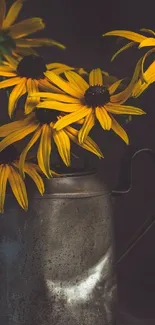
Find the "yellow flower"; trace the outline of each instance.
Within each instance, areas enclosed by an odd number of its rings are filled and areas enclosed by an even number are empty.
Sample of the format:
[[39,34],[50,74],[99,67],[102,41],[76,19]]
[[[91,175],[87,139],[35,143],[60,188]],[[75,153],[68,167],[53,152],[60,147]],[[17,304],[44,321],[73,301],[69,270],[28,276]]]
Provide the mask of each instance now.
[[[37,152],[37,158],[38,164],[43,173],[49,178],[52,176],[52,172],[50,169],[50,157],[52,149],[52,138],[55,143],[59,153],[62,159],[66,166],[70,166],[70,139],[78,144],[77,137],[78,131],[70,127],[63,129],[59,131],[54,130],[55,121],[57,120],[57,116],[58,112],[53,110],[45,109],[37,109],[25,118],[21,120],[9,123],[0,127],[0,137],[5,137],[0,143],[0,152],[10,145],[17,141],[24,139],[27,135],[33,134],[31,139],[26,146],[22,152],[20,156],[19,166],[22,174],[24,177],[24,165],[27,154],[37,141],[40,138],[39,146]],[[85,141],[81,146],[85,149],[95,154],[100,158],[103,157],[102,153],[95,142],[88,137]]]
[[17,54],[24,55],[33,54],[36,52],[31,48],[35,47],[56,45],[64,49],[65,47],[61,44],[53,40],[44,38],[40,39],[30,39],[24,37],[29,35],[45,28],[45,25],[42,19],[37,17],[26,19],[18,23],[14,24],[23,6],[24,0],[20,0],[14,1],[7,14],[6,13],[6,0],[0,0],[0,55],[12,54],[16,55]]
[[[6,191],[7,183],[8,181],[9,183],[13,193],[19,204],[24,210],[28,210],[28,200],[26,187],[24,182],[20,174],[19,169],[18,153],[14,147],[12,146],[8,146],[0,155],[0,213],[4,213],[4,207]],[[35,183],[41,195],[43,195],[44,191],[44,184],[42,179],[38,172],[38,166],[35,164],[27,162],[25,162],[24,167],[24,171]]]
[[123,105],[124,103],[131,95],[136,80],[137,82],[137,71],[139,71],[139,62],[130,83],[126,89],[114,95],[122,80],[118,80],[108,86],[104,86],[104,77],[100,69],[95,69],[90,72],[89,77],[89,84],[78,74],[72,71],[65,72],[65,74],[67,81],[51,72],[46,72],[45,74],[47,78],[64,92],[64,94],[45,93],[43,92],[33,94],[34,96],[38,96],[45,101],[38,104],[37,107],[40,108],[56,109],[66,113],[70,113],[60,119],[55,123],[54,128],[55,130],[59,131],[70,124],[75,123],[84,118],[84,121],[81,129],[78,134],[78,138],[80,143],[84,141],[92,128],[95,124],[96,118],[104,130],[109,130],[111,129],[123,139],[128,144],[128,137],[126,133],[113,117],[112,114],[120,114],[139,115],[144,114],[144,111],[136,107]]
[[[10,94],[8,106],[8,111],[10,118],[14,112],[18,101],[20,97],[26,93],[39,91],[40,90],[62,92],[50,83],[44,74],[45,71],[52,70],[57,74],[59,74],[65,71],[73,69],[73,68],[64,64],[58,63],[51,63],[46,65],[42,57],[34,55],[29,55],[22,58],[19,62],[15,59],[9,56],[6,56],[8,62],[4,62],[0,67],[0,75],[8,79],[0,82],[0,89],[15,86]],[[33,98],[26,98],[25,107],[25,112],[26,114],[30,113],[39,102],[39,97]]]

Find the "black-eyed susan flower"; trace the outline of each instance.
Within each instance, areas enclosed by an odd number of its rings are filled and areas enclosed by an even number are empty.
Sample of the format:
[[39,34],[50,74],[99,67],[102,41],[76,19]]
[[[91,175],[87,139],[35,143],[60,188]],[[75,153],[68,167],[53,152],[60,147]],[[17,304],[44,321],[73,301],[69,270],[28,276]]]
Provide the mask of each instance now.
[[[38,164],[43,173],[49,178],[52,176],[52,172],[50,168],[50,157],[52,149],[52,138],[58,150],[59,154],[66,166],[70,166],[70,139],[78,144],[77,137],[77,131],[72,128],[64,128],[59,131],[55,131],[54,126],[56,122],[58,113],[56,110],[44,109],[36,109],[36,110],[23,119],[21,120],[9,123],[0,127],[0,137],[5,137],[0,143],[0,152],[13,143],[23,139],[28,135],[33,134],[31,139],[26,146],[22,152],[20,156],[19,166],[22,173],[24,176],[24,168],[25,160],[30,149],[34,146],[36,142],[40,139],[40,140],[37,152],[37,158]],[[88,137],[81,146],[81,147],[95,154],[100,158],[103,156],[100,150],[95,142]],[[61,118],[60,115],[58,118]]]
[[104,78],[100,69],[95,69],[90,72],[89,77],[89,83],[84,80],[80,75],[72,71],[65,72],[65,74],[67,81],[51,72],[46,72],[45,74],[47,78],[64,92],[64,94],[42,93],[44,92],[34,94],[34,96],[39,96],[43,101],[37,105],[40,109],[45,107],[49,109],[56,109],[66,113],[70,113],[58,120],[53,127],[56,131],[60,131],[65,127],[82,119],[84,122],[78,134],[78,138],[80,143],[84,141],[95,123],[97,119],[104,130],[109,130],[111,129],[123,139],[128,144],[128,136],[121,126],[116,121],[112,114],[120,114],[139,115],[144,114],[144,111],[136,107],[124,105],[125,101],[130,97],[136,79],[137,81],[137,72],[139,68],[138,66],[129,85],[122,91],[114,95],[122,80],[118,80],[109,86],[104,86]]
[[6,0],[0,0],[0,56],[11,54],[18,55],[16,54],[25,55],[36,53],[32,48],[36,47],[45,46],[51,46],[55,45],[65,49],[63,45],[53,40],[44,38],[40,39],[29,39],[25,37],[40,30],[45,29],[45,25],[42,19],[37,17],[26,19],[20,22],[16,23],[15,22],[23,6],[24,0],[20,0],[14,1],[8,12],[6,13]]
[[[2,65],[0,65],[0,76],[7,78],[7,79],[0,82],[0,89],[8,87],[14,87],[10,94],[9,98],[8,107],[8,113],[11,118],[15,110],[18,101],[21,96],[27,93],[35,92],[40,90],[62,92],[49,82],[44,73],[49,70],[53,70],[56,75],[68,70],[72,70],[73,68],[64,64],[58,63],[53,63],[45,64],[43,58],[37,55],[29,55],[24,57],[20,60],[15,59],[7,55],[8,62],[4,61]],[[25,113],[27,114],[31,112],[35,106],[39,103],[39,97],[33,98],[26,98],[25,107]]]
[[[6,193],[7,183],[8,182],[15,197],[19,204],[24,210],[28,210],[28,200],[26,186],[23,179],[22,178],[19,171],[19,162],[18,158],[19,154],[13,146],[9,146],[1,153],[0,154],[0,213],[4,213],[4,206]],[[43,195],[44,191],[44,184],[42,179],[38,172],[39,169],[37,165],[33,163],[28,162],[24,162],[24,171],[35,183],[41,195]]]

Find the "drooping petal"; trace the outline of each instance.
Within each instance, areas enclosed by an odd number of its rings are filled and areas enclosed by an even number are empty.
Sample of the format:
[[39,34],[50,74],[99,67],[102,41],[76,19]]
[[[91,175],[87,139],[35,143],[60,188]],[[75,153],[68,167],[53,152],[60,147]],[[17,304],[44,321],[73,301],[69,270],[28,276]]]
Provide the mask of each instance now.
[[144,73],[144,77],[146,81],[147,82],[142,82],[141,78],[137,83],[136,83],[134,88],[132,94],[133,97],[137,97],[143,93],[149,86],[151,83],[155,82],[155,61],[153,61],[153,62],[147,69]]
[[32,133],[36,130],[39,125],[39,123],[30,123],[22,128],[15,130],[17,131],[12,132],[7,136],[0,142],[0,152],[5,149],[5,148],[11,144],[20,140],[24,138],[28,135]]
[[0,137],[4,137],[8,135],[18,129],[22,129],[22,128],[30,123],[31,123],[32,116],[31,118],[29,115],[29,117],[22,120],[14,121],[15,122],[8,123],[4,125],[0,126]]
[[42,102],[37,105],[38,108],[45,108],[52,109],[64,112],[68,112],[68,113],[77,111],[81,109],[81,105],[79,104],[70,104],[59,102],[52,100],[54,101],[50,100],[52,101],[46,101]]
[[145,32],[146,32],[155,36],[155,32],[153,30],[144,28],[141,28],[140,31]]
[[1,89],[13,86],[19,84],[21,80],[21,77],[13,77],[7,80],[1,81],[0,84],[0,89]]
[[138,43],[142,42],[145,38],[146,40],[146,37],[138,33],[132,32],[133,31],[119,30],[113,30],[115,31],[111,31],[104,34],[101,36],[116,36],[125,38]]
[[51,133],[52,131],[49,125],[48,124],[44,124],[42,127],[42,132],[39,147],[37,152],[37,156],[38,164],[43,173],[45,174],[47,178],[50,178],[52,176],[50,168],[50,164],[51,146]]
[[97,144],[88,136],[87,137],[83,143],[81,144],[79,143],[78,138],[78,130],[75,129],[69,126],[67,127],[66,127],[65,131],[66,133],[72,141],[84,149],[85,149],[91,152],[96,155],[100,158],[103,158],[103,155]]
[[70,164],[70,141],[68,135],[63,131],[65,130],[62,130],[58,131],[54,131],[53,134],[54,141],[57,147],[59,154],[61,157],[66,166],[69,166]]
[[67,48],[62,44],[54,40],[49,38],[50,39],[46,38],[40,38],[36,39],[18,39],[16,44],[17,44],[18,47],[28,48],[30,47],[34,47],[51,46],[56,46],[62,49],[63,49]]
[[133,76],[128,86],[122,91],[116,94],[111,96],[110,99],[111,102],[114,103],[122,104],[123,103],[132,95],[132,92],[136,82],[137,82],[141,73],[141,67],[143,59],[143,56],[137,63]]
[[115,104],[112,103],[112,104],[109,103],[105,105],[106,110],[111,113],[118,114],[140,115],[146,114],[142,109],[132,106],[123,105]]
[[8,113],[10,118],[11,118],[13,114],[16,107],[18,101],[20,97],[26,93],[26,78],[21,78],[21,79],[20,83],[15,86],[10,94],[9,98],[8,109]]
[[112,126],[111,127],[114,132],[120,137],[121,137],[126,144],[129,144],[129,139],[127,133],[125,131],[120,125],[114,118],[115,117],[111,116],[112,124]]
[[95,124],[95,115],[93,111],[91,111],[85,118],[84,122],[81,128],[78,133],[78,139],[80,144],[84,142],[89,133]]
[[110,86],[109,86],[108,90],[110,95],[112,95],[117,89],[120,85],[123,80],[123,79],[119,80],[118,80],[115,82]]
[[36,165],[31,163],[25,163],[24,166],[25,173],[27,173],[35,183],[41,195],[43,195],[45,190],[44,185],[44,183],[41,177],[37,171],[36,169]]
[[37,141],[39,138],[42,131],[42,128],[38,128],[35,132],[33,136],[26,146],[22,152],[20,156],[19,163],[19,169],[22,176],[24,179],[25,175],[24,170],[25,162],[27,154],[32,147]]
[[96,117],[98,120],[101,126],[104,130],[110,130],[111,128],[111,118],[104,107],[96,107],[95,112]]
[[10,27],[15,21],[18,16],[21,9],[23,5],[23,0],[18,0],[14,2],[10,8],[4,20],[3,25],[3,29]]
[[0,29],[2,27],[3,23],[6,13],[6,4],[5,0],[0,0]]
[[69,125],[78,121],[84,117],[89,114],[90,110],[90,109],[84,106],[82,107],[78,110],[75,111],[75,112],[68,114],[60,119],[55,123],[54,128],[55,129],[58,131]]
[[90,72],[89,77],[89,82],[90,86],[101,85],[103,85],[103,81],[102,72],[98,67],[98,69],[94,69]]
[[64,80],[64,79],[59,76],[55,74],[51,71],[46,71],[44,74],[46,77],[58,87],[63,90],[63,91],[76,98],[79,98],[80,95],[76,88],[68,82]]
[[111,61],[112,61],[122,52],[130,48],[135,45],[135,42],[130,42],[128,43],[122,47],[112,56]]
[[66,74],[65,75],[68,80],[71,84],[73,84],[78,88],[81,90],[81,94],[82,96],[89,87],[88,83],[79,75],[76,72],[72,71],[68,71],[64,73]]
[[6,193],[6,188],[8,177],[10,170],[9,171],[9,166],[5,165],[0,165],[0,213],[4,213],[4,205]]
[[144,53],[146,54],[142,57],[141,66],[141,73],[140,78],[142,81],[147,83],[147,80],[145,78],[144,69],[144,65],[146,58],[154,52],[155,52],[155,48],[152,49],[148,51],[146,52],[148,53]]
[[36,96],[40,97],[40,98],[45,100],[46,99],[50,99],[55,100],[59,102],[71,104],[75,103],[79,103],[79,99],[71,97],[71,96],[63,94],[57,94],[50,92],[39,92],[37,93],[33,93],[29,95],[32,96]]
[[[25,104],[25,114],[28,114],[32,112],[35,107],[40,102],[40,98],[38,97],[31,97],[27,96],[27,98]],[[28,95],[29,95],[29,93],[33,93],[32,94],[39,91],[38,88],[38,81],[34,79],[28,78],[27,83],[26,83]]]
[[42,19],[37,17],[32,18],[26,19],[10,27],[9,31],[9,35],[14,39],[17,39],[28,35],[36,32],[45,28],[45,25]]
[[146,39],[142,41],[139,45],[139,48],[151,46],[155,46],[155,38],[146,38]]
[[26,211],[28,208],[28,200],[27,193],[26,189],[25,184],[21,176],[18,171],[14,168],[10,166],[10,172],[8,176],[8,179],[12,190],[20,206]]

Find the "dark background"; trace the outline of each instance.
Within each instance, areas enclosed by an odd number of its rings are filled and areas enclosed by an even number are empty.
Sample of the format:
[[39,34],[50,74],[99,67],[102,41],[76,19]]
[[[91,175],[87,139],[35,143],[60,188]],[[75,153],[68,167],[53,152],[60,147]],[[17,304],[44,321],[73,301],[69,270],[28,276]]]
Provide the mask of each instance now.
[[[33,16],[39,16],[43,18],[46,23],[46,31],[39,33],[38,36],[44,36],[52,38],[65,44],[68,48],[64,51],[54,48],[39,51],[44,56],[48,62],[56,61],[79,67],[83,67],[89,69],[99,67],[113,75],[120,77],[128,77],[132,75],[135,64],[140,56],[144,52],[136,48],[123,53],[111,64],[110,59],[114,52],[120,47],[120,43],[117,44],[116,38],[110,37],[103,38],[101,34],[114,29],[126,29],[137,31],[141,28],[155,29],[155,7],[154,0],[150,1],[128,1],[122,0],[112,1],[97,0],[93,1],[83,0],[27,0],[23,12],[22,10],[21,18]],[[155,318],[155,228],[153,225],[150,230],[121,263],[117,267],[119,287],[119,296],[122,309],[132,314],[134,317],[148,319]],[[154,164],[146,154],[141,154],[134,159],[132,177],[133,187],[130,193],[116,199],[114,216],[115,220],[116,240],[116,256],[118,259],[126,247],[130,239],[146,218],[155,213],[155,168]],[[124,125],[125,128],[129,135],[131,144],[139,148],[148,147],[155,150],[155,85],[153,85],[137,100],[135,100],[135,105],[142,107],[148,114],[146,116],[134,117],[131,123]],[[116,186],[121,158],[125,152],[126,147],[121,139],[109,132],[102,132],[99,128],[93,133],[105,155],[104,161],[100,162],[98,168],[104,177],[105,175],[111,189]],[[124,321],[124,325],[132,325],[133,319]],[[144,324],[138,321],[134,324]],[[143,323],[149,325],[148,320]]]

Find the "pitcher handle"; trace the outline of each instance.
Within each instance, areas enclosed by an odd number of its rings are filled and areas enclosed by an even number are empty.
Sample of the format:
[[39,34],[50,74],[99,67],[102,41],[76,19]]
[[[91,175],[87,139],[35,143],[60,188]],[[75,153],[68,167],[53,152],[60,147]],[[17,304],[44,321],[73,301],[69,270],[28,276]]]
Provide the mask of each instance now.
[[123,156],[122,161],[121,159],[120,170],[118,179],[118,183],[115,189],[113,190],[112,191],[112,196],[116,197],[127,193],[132,189],[132,160],[138,155],[145,152],[150,156],[154,163],[155,163],[155,153],[152,149],[146,148],[138,149],[132,146],[128,146],[127,150]]
[[[115,189],[112,192],[112,196],[116,197],[121,195],[126,194],[132,189],[132,161],[138,154],[146,152],[151,158],[155,164],[155,153],[152,149],[146,148],[138,149],[132,146],[130,146],[125,153],[121,161],[119,176],[119,180],[117,185]],[[118,265],[128,254],[135,246],[144,236],[149,230],[155,222],[155,214],[152,214],[154,215],[148,217],[144,222],[138,229],[132,237],[127,245],[125,250],[117,260],[115,265]]]

